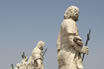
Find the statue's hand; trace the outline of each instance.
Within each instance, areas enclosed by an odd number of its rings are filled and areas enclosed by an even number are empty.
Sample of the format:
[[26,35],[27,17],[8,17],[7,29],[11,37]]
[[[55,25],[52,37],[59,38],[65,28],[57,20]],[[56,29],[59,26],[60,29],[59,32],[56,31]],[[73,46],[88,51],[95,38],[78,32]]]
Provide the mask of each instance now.
[[83,46],[81,50],[81,52],[87,54],[88,56],[88,46]]
[[82,38],[81,40],[80,36],[75,36],[73,40],[78,46],[82,47],[83,45]]

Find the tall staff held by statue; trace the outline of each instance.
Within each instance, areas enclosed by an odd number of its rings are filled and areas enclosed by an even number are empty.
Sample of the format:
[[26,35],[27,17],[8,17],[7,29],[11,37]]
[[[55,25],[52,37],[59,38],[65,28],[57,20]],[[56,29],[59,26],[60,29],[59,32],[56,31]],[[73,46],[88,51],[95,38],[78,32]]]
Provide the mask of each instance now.
[[[87,35],[87,39],[85,45],[86,47],[88,44],[89,39],[90,40],[91,29],[89,29],[89,31]],[[83,54],[82,57],[82,62],[84,60],[85,54]]]

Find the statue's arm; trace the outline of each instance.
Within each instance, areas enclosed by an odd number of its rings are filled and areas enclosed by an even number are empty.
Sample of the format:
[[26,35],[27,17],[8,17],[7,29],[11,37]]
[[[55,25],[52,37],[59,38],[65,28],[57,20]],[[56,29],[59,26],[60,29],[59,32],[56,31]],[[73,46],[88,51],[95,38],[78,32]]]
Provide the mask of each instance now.
[[[40,69],[41,68],[43,59],[41,55],[40,55],[34,59],[34,63],[36,63],[38,68]],[[39,52],[38,54],[40,54]]]
[[56,41],[57,52],[59,52],[61,48],[61,44],[60,37],[60,33],[58,34],[57,43]]
[[41,68],[42,61],[43,60],[40,59],[36,60],[36,61],[39,69]]
[[65,25],[65,28],[66,32],[69,42],[71,45],[72,46],[76,49],[75,50],[79,51],[77,52],[88,54],[88,47],[87,46],[83,46],[83,44],[82,40],[78,34],[77,27],[73,21],[69,23],[66,24],[68,25]]
[[73,42],[75,45],[74,44],[75,49],[79,51],[81,53],[89,54],[88,53],[88,47],[83,45],[82,38],[81,40],[80,36],[75,36],[74,35]]

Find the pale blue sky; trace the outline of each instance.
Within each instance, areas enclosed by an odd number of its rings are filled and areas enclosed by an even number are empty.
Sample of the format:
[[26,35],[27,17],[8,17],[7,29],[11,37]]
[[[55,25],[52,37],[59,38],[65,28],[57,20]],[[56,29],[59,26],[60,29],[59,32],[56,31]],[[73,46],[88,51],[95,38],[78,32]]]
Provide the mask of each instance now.
[[57,57],[56,48],[56,41],[60,26],[61,23],[63,19],[64,12],[68,6],[69,7],[71,5],[75,5],[79,7],[80,9],[80,14],[78,24],[79,31],[80,35],[83,39],[83,40],[85,44],[86,36],[86,35],[90,27],[92,29],[91,40],[89,43],[89,55],[85,57],[84,64],[85,69],[103,69],[104,67],[104,53],[103,55],[104,49],[104,37],[103,39],[104,31],[104,0],[0,0],[0,68],[3,69],[10,69],[11,64],[13,63],[14,65],[21,60],[21,53],[24,51],[28,57],[31,55],[32,50],[35,46],[38,41],[41,40],[45,41],[46,42],[46,46],[48,49],[47,53],[46,54],[44,62],[45,62],[45,69],[58,69],[56,55]]

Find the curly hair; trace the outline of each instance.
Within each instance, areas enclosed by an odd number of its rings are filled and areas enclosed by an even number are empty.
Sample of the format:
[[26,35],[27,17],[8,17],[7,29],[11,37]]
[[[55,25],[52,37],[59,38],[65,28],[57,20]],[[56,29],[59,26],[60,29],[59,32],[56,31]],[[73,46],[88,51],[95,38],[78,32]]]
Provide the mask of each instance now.
[[75,20],[75,22],[77,18],[78,20],[79,12],[79,8],[75,6],[71,6],[69,7],[68,7],[64,14],[64,19],[70,19],[71,18]]

